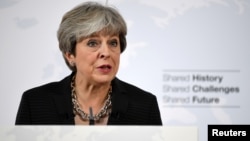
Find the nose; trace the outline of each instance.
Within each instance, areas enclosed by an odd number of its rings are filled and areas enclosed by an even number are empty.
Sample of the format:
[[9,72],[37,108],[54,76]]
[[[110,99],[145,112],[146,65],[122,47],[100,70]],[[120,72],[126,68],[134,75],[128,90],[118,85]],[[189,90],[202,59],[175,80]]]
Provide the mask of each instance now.
[[105,59],[110,57],[110,51],[109,47],[107,43],[103,43],[100,48],[100,56],[99,54],[100,58],[104,58]]

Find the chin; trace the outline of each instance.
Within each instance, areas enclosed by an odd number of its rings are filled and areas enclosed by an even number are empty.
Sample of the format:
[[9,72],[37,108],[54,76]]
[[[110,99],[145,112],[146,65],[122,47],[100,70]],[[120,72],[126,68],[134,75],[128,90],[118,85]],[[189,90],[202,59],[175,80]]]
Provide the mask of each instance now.
[[109,83],[115,78],[113,77],[100,77],[96,79],[96,82],[99,83]]

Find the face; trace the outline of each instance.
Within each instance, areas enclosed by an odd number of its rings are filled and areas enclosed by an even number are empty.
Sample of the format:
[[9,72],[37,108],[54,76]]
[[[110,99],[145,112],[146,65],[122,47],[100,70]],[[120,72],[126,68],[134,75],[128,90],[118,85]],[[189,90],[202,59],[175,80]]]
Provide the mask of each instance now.
[[76,76],[78,80],[79,78],[84,81],[87,80],[88,82],[99,83],[106,83],[110,82],[114,78],[117,73],[119,67],[120,57],[120,45],[119,36],[117,35],[112,36],[108,35],[99,34],[96,34],[84,39],[76,44],[76,54],[75,56],[71,54],[66,54],[66,58],[67,58],[69,62],[74,62],[76,66],[77,70]]

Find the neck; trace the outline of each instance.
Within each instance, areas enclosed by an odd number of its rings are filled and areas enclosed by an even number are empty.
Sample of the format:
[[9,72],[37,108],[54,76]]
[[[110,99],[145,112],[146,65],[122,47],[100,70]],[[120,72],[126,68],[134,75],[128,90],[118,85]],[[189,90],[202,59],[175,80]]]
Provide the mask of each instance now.
[[75,89],[77,97],[77,101],[78,101],[82,109],[83,110],[87,112],[85,113],[89,113],[89,107],[92,107],[93,111],[93,114],[97,114],[99,111],[103,106],[108,95],[110,88],[110,83],[100,84],[99,85],[87,83],[87,82],[77,78],[75,80]]

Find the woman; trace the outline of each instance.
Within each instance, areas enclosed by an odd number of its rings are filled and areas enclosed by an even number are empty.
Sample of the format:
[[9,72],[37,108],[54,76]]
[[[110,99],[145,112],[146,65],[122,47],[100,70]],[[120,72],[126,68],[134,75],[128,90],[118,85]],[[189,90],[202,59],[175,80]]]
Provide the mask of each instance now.
[[93,124],[98,125],[162,125],[159,108],[156,97],[150,93],[118,79],[116,75],[119,67],[120,55],[126,48],[126,39],[127,29],[125,21],[116,9],[111,7],[94,2],[86,2],[69,11],[63,16],[58,32],[58,36],[59,46],[68,67],[72,70],[72,74],[68,76],[59,82],[54,82],[28,90],[23,94],[16,119],[16,125],[29,125],[50,124],[58,125],[62,124],[83,125],[89,125]]

